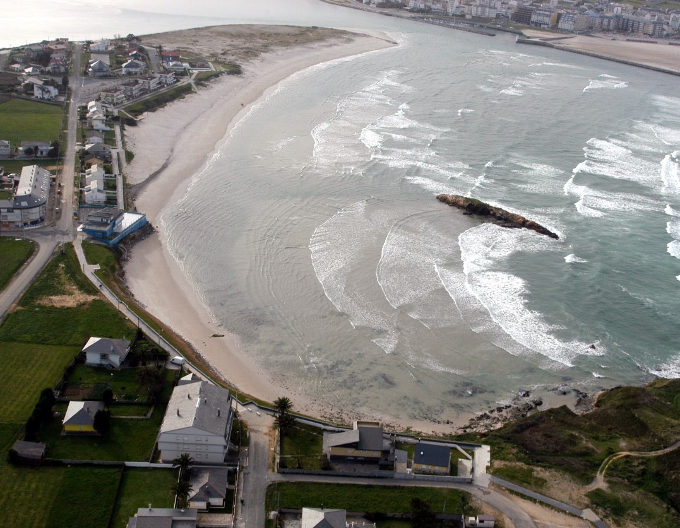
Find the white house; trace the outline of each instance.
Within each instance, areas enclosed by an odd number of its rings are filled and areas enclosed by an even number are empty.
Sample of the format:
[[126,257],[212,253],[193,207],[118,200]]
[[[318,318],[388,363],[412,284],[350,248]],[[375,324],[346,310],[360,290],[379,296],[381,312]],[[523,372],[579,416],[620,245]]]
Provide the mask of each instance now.
[[196,528],[198,515],[196,508],[181,509],[159,508],[153,508],[150,504],[149,507],[139,508],[134,517],[130,517],[126,528]]
[[189,480],[192,488],[192,491],[189,497],[189,507],[201,510],[207,510],[211,507],[218,508],[224,508],[228,481],[228,468],[218,468],[212,467],[206,468],[196,467],[192,467]]
[[53,86],[45,84],[41,85],[35,84],[33,85],[34,97],[43,100],[53,100],[58,94],[58,89]]
[[97,164],[93,164],[90,168],[85,171],[86,185],[90,185],[94,181],[98,182],[98,187],[103,189],[103,182],[105,173],[102,167]]
[[125,75],[135,75],[143,73],[146,69],[146,65],[142,62],[132,59],[122,64],[122,70]]
[[163,462],[170,462],[187,452],[197,463],[222,463],[228,450],[232,419],[231,396],[227,390],[207,382],[198,380],[174,387],[158,437],[158,447]]
[[17,153],[19,157],[36,158],[44,158],[48,157],[49,153],[52,148],[49,142],[41,141],[23,141],[20,146]]
[[51,176],[50,172],[36,165],[23,167],[17,190],[13,198],[0,200],[0,222],[19,226],[36,225],[45,220],[47,200],[49,195]]
[[126,340],[95,337],[90,337],[82,350],[86,355],[86,365],[119,368],[125,359],[130,349],[130,342]]
[[89,66],[88,72],[91,76],[95,77],[99,77],[110,76],[111,74],[109,65],[100,60],[96,60]]
[[109,51],[111,45],[109,40],[108,39],[104,39],[90,44],[90,51],[93,52],[105,52]]
[[84,193],[84,200],[87,205],[106,203],[106,192],[99,185],[99,181],[93,181],[83,189]]
[[310,508],[302,507],[301,528],[346,528],[346,511],[338,509]]
[[10,141],[4,140],[0,140],[0,158],[5,158],[10,156],[11,152],[11,146]]

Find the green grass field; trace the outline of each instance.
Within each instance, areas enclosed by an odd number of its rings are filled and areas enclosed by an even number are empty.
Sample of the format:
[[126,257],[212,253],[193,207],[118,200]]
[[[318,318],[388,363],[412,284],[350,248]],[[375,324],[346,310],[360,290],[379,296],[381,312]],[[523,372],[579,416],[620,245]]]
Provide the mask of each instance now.
[[[114,505],[117,490],[122,473],[122,468],[69,467],[65,470],[55,499],[52,504],[45,526],[49,528],[70,528],[78,526],[85,526],[93,528],[107,528]],[[40,507],[40,503],[36,503],[34,507]]]
[[171,491],[171,486],[177,481],[177,474],[176,470],[131,468],[124,471],[118,497],[115,506],[110,528],[125,528],[129,518],[135,514],[138,508],[148,506],[149,502],[154,507],[173,507],[174,497]]
[[55,386],[63,374],[64,370],[72,361],[80,350],[76,347],[40,345],[25,343],[2,342],[0,346],[0,357],[3,367],[0,371],[0,422],[23,423],[30,415],[42,389]]
[[9,140],[13,146],[19,146],[22,141],[30,140],[51,142],[56,140],[59,136],[63,115],[63,108],[60,106],[13,98],[0,103],[0,138]]
[[55,467],[35,469],[17,468],[7,464],[3,453],[0,475],[0,511],[4,513],[0,517],[0,528],[14,528],[23,526],[38,527],[46,526],[54,503],[59,491],[66,468]]
[[28,260],[35,250],[35,245],[31,240],[0,237],[0,290],[4,289],[18,269]]
[[302,424],[295,424],[282,439],[280,465],[284,467],[306,469],[322,469],[321,465],[321,461],[323,437],[323,432],[318,428]]
[[338,508],[350,511],[385,513],[406,513],[411,511],[410,500],[416,497],[429,503],[433,511],[448,513],[462,513],[464,506],[469,513],[469,494],[458,490],[438,488],[337,484],[303,483],[279,483],[270,485],[267,489],[267,511],[279,508],[290,508],[315,507]]

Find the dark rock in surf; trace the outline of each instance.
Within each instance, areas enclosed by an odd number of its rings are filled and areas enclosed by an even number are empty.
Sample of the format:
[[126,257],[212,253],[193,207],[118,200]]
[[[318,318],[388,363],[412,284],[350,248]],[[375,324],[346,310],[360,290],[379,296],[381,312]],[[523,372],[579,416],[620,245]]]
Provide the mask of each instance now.
[[473,214],[486,217],[489,217],[501,226],[513,228],[524,228],[532,230],[555,239],[559,238],[557,234],[553,232],[533,221],[529,220],[522,216],[488,204],[479,200],[458,195],[444,194],[437,195],[438,200],[449,205],[457,207],[465,211],[465,214]]

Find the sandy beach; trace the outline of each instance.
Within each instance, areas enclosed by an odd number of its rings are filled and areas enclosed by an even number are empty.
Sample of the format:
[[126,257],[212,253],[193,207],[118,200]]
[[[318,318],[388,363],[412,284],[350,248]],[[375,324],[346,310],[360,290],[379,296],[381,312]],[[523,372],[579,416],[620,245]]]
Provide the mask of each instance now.
[[[528,37],[550,41],[553,47],[566,51],[594,54],[602,58],[670,71],[680,74],[680,46],[672,45],[665,43],[630,41],[619,38],[615,39],[608,35],[561,35],[544,31],[524,28],[523,33]],[[559,40],[550,40],[560,36],[567,37]]]
[[[136,209],[145,213],[157,232],[135,246],[125,267],[127,284],[134,295],[146,308],[185,339],[237,389],[270,401],[288,392],[284,388],[276,386],[267,374],[240,347],[238,339],[217,324],[183,272],[180,266],[168,252],[161,214],[165,207],[183,196],[194,177],[208,160],[219,142],[255,101],[278,83],[294,73],[318,64],[393,46],[393,42],[386,36],[355,35],[351,40],[344,38],[273,50],[244,65],[244,74],[240,76],[224,76],[202,89],[155,112],[143,116],[138,127],[126,127],[126,142],[136,156],[128,168],[127,179],[134,188]],[[304,396],[296,394],[293,399],[296,411],[314,414],[324,414],[318,403],[305,400]]]

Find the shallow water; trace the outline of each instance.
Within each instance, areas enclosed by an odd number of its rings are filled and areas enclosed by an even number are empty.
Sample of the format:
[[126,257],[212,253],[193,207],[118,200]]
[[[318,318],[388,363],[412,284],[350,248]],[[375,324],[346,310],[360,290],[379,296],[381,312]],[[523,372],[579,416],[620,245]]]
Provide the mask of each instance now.
[[[287,385],[338,407],[391,418],[443,420],[511,398],[518,389],[571,383],[585,389],[643,381],[653,374],[680,375],[678,336],[678,189],[677,142],[680,132],[680,100],[671,95],[675,79],[584,57],[522,47],[503,35],[489,38],[396,21],[395,28],[401,47],[318,67],[283,82],[239,123],[181,202],[164,214],[170,246],[223,326],[242,337],[245,349]],[[439,191],[470,195],[534,219],[560,234],[559,242],[532,232],[482,224],[433,199]]]

